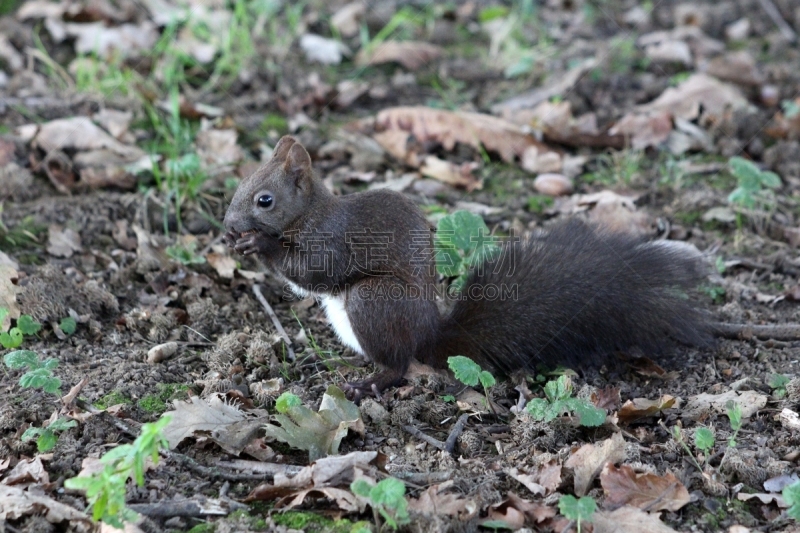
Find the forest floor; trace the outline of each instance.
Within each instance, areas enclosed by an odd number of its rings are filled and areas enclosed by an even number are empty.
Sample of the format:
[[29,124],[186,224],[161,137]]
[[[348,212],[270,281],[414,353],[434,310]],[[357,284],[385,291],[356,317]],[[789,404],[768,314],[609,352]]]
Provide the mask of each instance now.
[[[465,388],[445,373],[414,366],[403,385],[362,403],[355,416],[335,388],[375,371],[337,341],[316,301],[295,299],[253,260],[235,255],[221,241],[221,220],[238,181],[258,168],[283,134],[293,133],[309,150],[317,172],[337,195],[386,186],[412,197],[434,224],[456,209],[478,214],[497,236],[528,232],[573,215],[648,238],[682,241],[705,253],[713,273],[701,288],[703,304],[719,321],[760,325],[800,323],[800,7],[792,0],[655,0],[563,0],[495,2],[207,0],[0,1],[0,257],[0,342],[13,347],[12,327],[23,333],[21,349],[34,354],[27,371],[53,357],[58,366],[40,368],[38,386],[22,387],[27,370],[3,366],[0,384],[0,532],[99,531],[82,492],[64,487],[65,480],[97,469],[98,458],[136,438],[142,426],[171,411],[167,448],[157,465],[147,464],[143,486],[128,480],[125,498],[143,531],[387,531],[395,519],[407,531],[470,531],[487,528],[563,531],[787,531],[797,527],[782,491],[797,480],[800,434],[790,419],[800,400],[800,340],[742,335],[703,349],[679,347],[669,355],[630,353],[618,369],[544,369],[536,376],[497,377],[489,412],[481,389]],[[347,434],[337,443],[336,425],[319,430],[340,459],[311,462],[307,451],[265,435],[263,425],[275,423],[276,398],[288,391],[310,408],[338,411]],[[607,411],[604,424],[587,428],[569,411],[545,423],[518,409],[563,375],[579,399]],[[353,495],[351,481],[402,480],[406,496]],[[254,293],[257,284],[291,340],[295,360]],[[452,452],[439,449],[463,413],[469,415]],[[41,386],[49,377],[61,380],[58,390]]]

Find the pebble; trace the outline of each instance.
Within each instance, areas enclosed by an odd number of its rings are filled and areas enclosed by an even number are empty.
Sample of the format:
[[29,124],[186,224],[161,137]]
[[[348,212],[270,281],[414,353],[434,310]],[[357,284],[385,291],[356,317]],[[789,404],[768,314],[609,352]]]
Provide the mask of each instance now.
[[554,173],[545,173],[537,176],[533,183],[534,189],[539,193],[550,196],[560,196],[570,194],[573,190],[573,184],[571,180],[562,174]]

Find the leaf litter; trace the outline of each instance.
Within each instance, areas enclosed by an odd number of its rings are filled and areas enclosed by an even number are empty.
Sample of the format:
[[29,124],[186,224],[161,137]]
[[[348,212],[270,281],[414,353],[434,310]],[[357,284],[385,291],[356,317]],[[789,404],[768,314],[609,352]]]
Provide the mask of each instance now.
[[[409,23],[402,13],[391,20],[396,32],[368,42],[391,19],[358,1],[333,8],[305,5],[299,14],[253,13],[250,37],[257,48],[218,89],[231,44],[236,13],[217,2],[145,1],[134,11],[124,4],[26,1],[12,17],[28,34],[39,21],[48,38],[40,51],[13,30],[0,41],[0,90],[14,105],[0,104],[14,137],[0,145],[0,249],[0,306],[8,309],[0,328],[7,331],[24,312],[37,312],[55,327],[29,340],[38,349],[58,351],[65,385],[74,386],[90,371],[95,375],[80,393],[95,402],[114,392],[110,417],[147,419],[143,406],[161,383],[188,383],[196,390],[173,403],[178,422],[168,430],[172,450],[212,463],[221,455],[257,457],[264,468],[308,465],[302,475],[277,474],[262,496],[282,507],[363,517],[368,504],[350,491],[349,482],[360,475],[374,484],[388,474],[408,481],[409,509],[421,529],[443,530],[442,520],[561,530],[574,528],[554,503],[562,494],[589,494],[601,504],[591,520],[593,531],[666,531],[788,524],[777,484],[759,486],[795,470],[791,408],[772,416],[778,401],[760,375],[776,370],[791,374],[794,344],[727,340],[694,367],[646,366],[586,395],[611,412],[599,430],[529,423],[515,404],[541,394],[537,385],[509,395],[498,389],[490,413],[480,392],[445,388],[448,378],[430,371],[408,376],[409,384],[357,409],[349,406],[328,386],[357,371],[330,354],[340,349],[312,301],[293,307],[255,263],[241,262],[217,242],[213,222],[231,189],[226,181],[252,167],[289,128],[302,136],[327,183],[339,193],[384,186],[405,191],[426,206],[433,222],[442,207],[467,206],[501,231],[538,228],[549,217],[580,216],[626,231],[672,238],[724,254],[723,301],[713,309],[730,320],[796,321],[796,302],[778,297],[796,286],[795,214],[800,127],[792,51],[769,35],[771,19],[730,6],[724,21],[705,3],[618,11],[633,36],[609,48],[586,9],[541,5],[542,31],[564,57],[550,54],[543,39],[523,46],[514,13],[470,4],[426,15],[425,24]],[[34,398],[16,409],[0,406],[3,449],[0,513],[19,528],[45,509],[48,522],[88,530],[87,516],[63,504],[47,480],[80,470],[80,462],[125,438],[104,416],[75,413],[82,427],[64,432],[53,454],[39,456],[18,442],[17,427],[50,417],[53,408]],[[125,82],[167,119],[176,100],[180,119],[171,126],[178,141],[179,121],[188,121],[186,150],[208,181],[178,212],[151,173],[173,169],[164,154],[153,153],[152,132],[140,105],[107,97],[99,107],[79,95],[58,93],[58,105],[48,104],[58,83],[72,89],[94,53],[111,63],[123,57],[146,81]],[[728,202],[727,158],[740,154],[782,177],[768,232]],[[228,490],[219,480],[161,464],[149,489],[163,501],[201,486],[212,497]],[[713,426],[718,449],[698,475],[688,454],[658,425]],[[260,282],[285,327],[308,348],[295,364],[287,364],[281,343],[248,291],[253,282]],[[459,441],[460,457],[445,456],[400,429],[409,423],[444,440],[461,407],[472,415]],[[168,94],[160,90],[174,72],[165,58],[148,56],[177,21],[172,44],[190,74]],[[595,166],[605,152],[632,148],[656,165],[628,176],[618,159],[605,177]],[[741,406],[746,430],[736,437],[742,453],[725,450],[730,400]],[[298,394],[309,408],[278,416],[266,412],[284,388]],[[193,242],[207,262],[183,264],[165,253],[172,244]],[[489,61],[462,54],[459,32],[487,49]],[[37,256],[65,273],[46,284]],[[145,361],[150,347],[175,346],[175,355]],[[56,328],[66,316],[80,318],[74,337]],[[363,140],[315,149],[357,129]],[[732,514],[718,523],[705,511],[723,505]],[[7,483],[40,484],[51,498]],[[527,202],[538,194],[554,196],[554,202]],[[242,500],[253,485],[232,488]],[[727,506],[734,492],[745,510]],[[6,376],[3,386],[11,391],[18,376]],[[177,240],[175,230],[197,236]],[[79,54],[70,66],[56,62]],[[26,225],[31,214],[42,230]]]

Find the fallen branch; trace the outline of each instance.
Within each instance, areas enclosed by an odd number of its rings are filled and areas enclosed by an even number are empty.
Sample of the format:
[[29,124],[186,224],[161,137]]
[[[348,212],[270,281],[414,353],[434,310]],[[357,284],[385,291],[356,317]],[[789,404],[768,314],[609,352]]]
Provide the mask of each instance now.
[[272,308],[266,300],[261,291],[260,285],[254,284],[252,288],[254,294],[263,307],[273,323],[273,324],[286,345],[288,353],[288,357],[290,361],[294,361],[296,357],[292,347],[292,344],[290,338],[281,324],[277,316]]
[[731,339],[743,339],[748,340],[753,338],[766,339],[771,339],[781,341],[789,341],[800,340],[800,324],[758,325],[727,323],[717,323],[713,325],[715,335]]

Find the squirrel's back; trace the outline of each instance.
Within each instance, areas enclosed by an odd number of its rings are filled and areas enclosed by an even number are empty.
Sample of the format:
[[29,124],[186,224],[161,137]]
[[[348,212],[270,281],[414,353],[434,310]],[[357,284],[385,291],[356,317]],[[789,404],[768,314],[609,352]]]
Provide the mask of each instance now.
[[434,356],[436,362],[453,355],[465,355],[506,374],[524,368],[533,370],[539,363],[552,367],[563,365],[578,369],[605,364],[616,351],[639,347],[647,353],[660,352],[672,341],[693,345],[706,345],[712,338],[706,317],[691,298],[692,292],[704,276],[704,266],[697,252],[691,253],[678,243],[674,247],[663,242],[647,242],[629,235],[600,231],[577,219],[555,225],[545,236],[509,244],[498,261],[472,273],[462,293],[465,297],[458,301],[442,322]]

